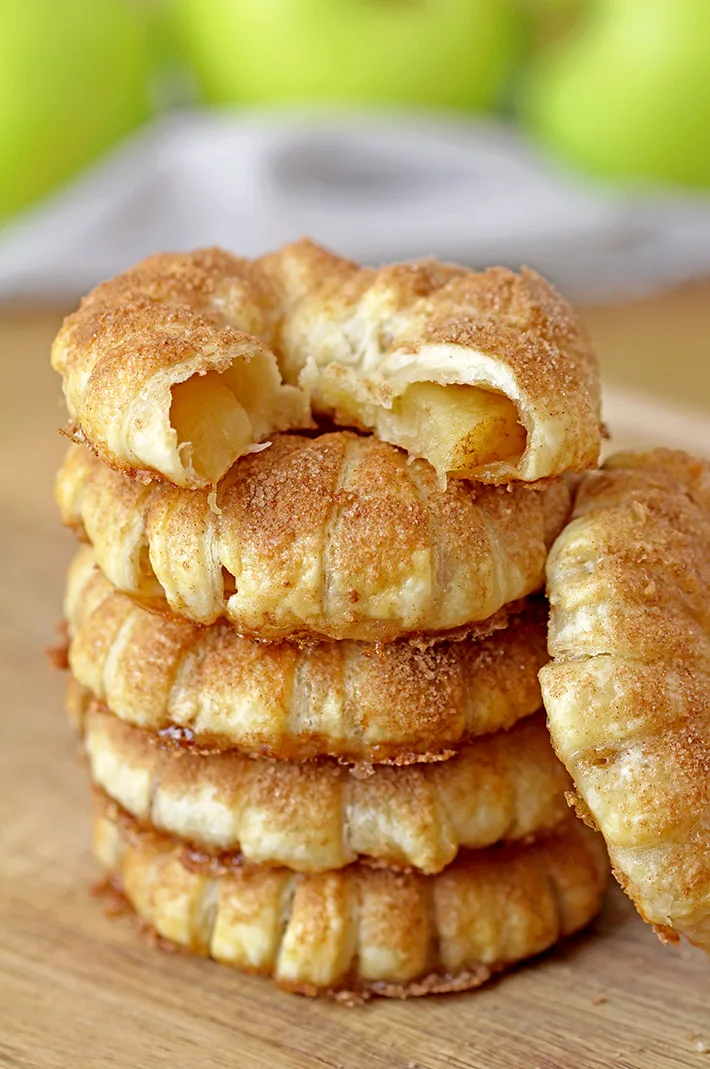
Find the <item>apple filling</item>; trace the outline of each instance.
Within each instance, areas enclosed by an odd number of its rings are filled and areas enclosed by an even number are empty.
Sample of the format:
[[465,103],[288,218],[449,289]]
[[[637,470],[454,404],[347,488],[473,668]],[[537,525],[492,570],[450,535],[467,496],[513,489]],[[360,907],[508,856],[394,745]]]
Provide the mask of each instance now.
[[199,477],[207,482],[216,482],[231,467],[235,460],[273,430],[272,413],[275,420],[280,398],[278,394],[283,388],[280,383],[272,385],[273,371],[257,353],[249,361],[237,360],[224,372],[210,371],[203,375],[196,375],[172,387],[170,422],[177,434],[179,451],[185,466],[191,466]]
[[382,429],[390,440],[414,455],[426,458],[440,475],[472,477],[495,462],[519,460],[525,448],[526,432],[519,422],[516,406],[506,397],[481,388],[467,385],[444,385],[428,382],[412,384],[395,400],[391,411],[383,421]]

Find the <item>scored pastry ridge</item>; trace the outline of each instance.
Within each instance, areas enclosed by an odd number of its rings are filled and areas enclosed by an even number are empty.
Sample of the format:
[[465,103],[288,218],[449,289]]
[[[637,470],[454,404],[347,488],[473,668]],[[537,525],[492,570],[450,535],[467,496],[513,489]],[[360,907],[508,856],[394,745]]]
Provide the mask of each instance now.
[[230,852],[249,865],[280,865],[300,871],[333,871],[361,858],[394,867],[413,867],[428,874],[440,871],[463,849],[480,849],[500,841],[522,841],[549,832],[567,816],[565,789],[569,787],[568,775],[553,753],[542,717],[535,716],[508,732],[482,738],[446,762],[396,768],[377,766],[359,775],[331,761],[297,764],[249,757],[233,752],[205,755],[162,749],[154,736],[76,699],[70,705],[74,716],[79,706],[82,737],[93,783],[144,826],[152,827],[215,856]]
[[294,435],[277,436],[268,450],[242,458],[212,494],[205,490],[188,491],[165,484],[142,485],[107,468],[87,451],[71,446],[57,478],[57,498],[64,521],[92,543],[98,564],[115,585],[152,608],[165,608],[206,625],[224,616],[241,632],[272,641],[312,633],[331,638],[389,641],[408,634],[444,632],[486,620],[504,606],[536,591],[542,585],[546,552],[568,517],[570,491],[563,478],[532,485],[517,483],[505,488],[452,479],[442,491],[430,466],[421,460],[409,463],[402,452],[376,439],[339,431],[312,439]]
[[169,738],[182,739],[203,750],[236,748],[248,753],[296,761],[330,755],[350,762],[391,762],[400,764],[444,757],[472,737],[509,728],[542,705],[537,672],[546,661],[546,609],[541,603],[532,603],[506,627],[476,642],[465,640],[441,643],[422,650],[402,641],[376,647],[354,642],[323,642],[303,648],[293,643],[263,643],[238,635],[227,622],[207,628],[149,613],[114,588],[96,566],[91,547],[81,547],[69,568],[65,605],[69,636],[68,663],[79,682],[121,719]]
[[517,479],[531,481],[596,464],[600,441],[598,369],[586,335],[567,303],[538,274],[495,268],[479,273],[428,259],[369,270],[334,255],[306,240],[255,260],[239,259],[217,248],[153,256],[92,291],[62,327],[52,349],[52,364],[61,375],[74,436],[115,469],[192,488],[209,486],[223,476],[235,460],[278,431],[310,427],[312,413],[367,430],[430,461],[443,482],[449,473],[495,482]]
[[617,455],[581,482],[573,519],[553,547],[548,563],[548,590],[551,607],[549,650],[554,660],[539,672],[553,743],[576,784],[584,808],[606,838],[615,873],[644,918],[671,939],[683,935],[710,951],[710,733],[710,464],[681,453],[660,449],[646,453]]
[[496,847],[466,855],[433,877],[356,865],[335,872],[304,874],[269,868],[221,868],[188,862],[181,847],[157,835],[127,827],[101,802],[94,823],[94,854],[108,876],[120,886],[139,918],[162,937],[194,953],[211,957],[242,970],[271,975],[280,985],[304,994],[380,994],[398,997],[477,986],[506,967],[537,954],[586,925],[600,908],[607,874],[606,856],[600,837],[572,818],[556,833],[527,846]]

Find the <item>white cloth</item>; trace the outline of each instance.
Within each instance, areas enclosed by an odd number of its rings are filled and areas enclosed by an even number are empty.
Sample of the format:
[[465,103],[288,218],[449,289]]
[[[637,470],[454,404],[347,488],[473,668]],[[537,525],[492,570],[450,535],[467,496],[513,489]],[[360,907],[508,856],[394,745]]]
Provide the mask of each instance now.
[[168,116],[137,135],[70,186],[4,227],[0,236],[0,299],[44,295],[75,296],[153,251],[218,244],[248,256],[307,234],[344,254],[370,263],[430,254],[476,266],[498,263],[535,266],[573,298],[598,298],[640,292],[710,271],[710,197],[668,194],[633,196],[584,182],[556,168],[513,131],[500,125],[435,117],[203,112]]

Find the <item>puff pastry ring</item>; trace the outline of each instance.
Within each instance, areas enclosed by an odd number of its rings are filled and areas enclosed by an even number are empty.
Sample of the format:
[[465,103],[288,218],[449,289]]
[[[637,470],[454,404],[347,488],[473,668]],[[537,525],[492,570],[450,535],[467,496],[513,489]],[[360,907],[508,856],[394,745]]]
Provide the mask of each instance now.
[[349,763],[408,763],[441,759],[475,736],[507,729],[542,706],[537,672],[546,661],[546,606],[534,602],[487,638],[439,643],[420,649],[405,641],[378,646],[345,641],[309,644],[265,643],[239,636],[227,622],[207,628],[149,613],[114,588],[95,565],[91,547],[81,547],[70,567],[64,604],[68,631],[68,664],[76,678],[97,701],[127,723],[160,734],[166,745],[170,740],[200,752],[236,749],[248,754],[300,761],[328,755]]
[[553,547],[548,564],[548,588],[551,605],[549,648],[553,661],[541,670],[540,679],[554,745],[576,784],[582,813],[600,828],[606,839],[615,873],[645,919],[667,938],[685,937],[710,951],[710,464],[683,453],[660,449],[647,453],[617,455],[581,482],[573,519]]
[[546,552],[567,518],[570,492],[563,478],[501,488],[452,479],[442,491],[430,466],[422,461],[407,462],[406,454],[373,438],[342,432],[311,438],[283,434],[265,451],[242,458],[212,494],[155,483],[145,486],[113,471],[86,450],[72,446],[57,477],[57,496],[63,520],[93,545],[97,563],[115,586],[147,605],[208,625],[225,616],[239,632],[270,640],[317,634],[327,638],[389,641],[405,635],[444,632],[485,621],[505,605],[531,594],[543,584]]
[[202,861],[171,840],[126,826],[105,804],[99,808],[94,825],[94,853],[115,888],[120,887],[143,924],[170,943],[246,971],[272,976],[281,986],[306,995],[329,994],[350,1001],[376,994],[397,997],[474,988],[519,960],[538,954],[588,923],[600,908],[609,865],[601,838],[572,818],[555,834],[531,844],[471,852],[434,877],[357,865],[333,872],[300,875],[286,869],[248,868]]
[[142,824],[184,840],[210,855],[237,854],[247,864],[281,865],[299,871],[324,871],[342,868],[361,858],[390,866],[436,873],[453,861],[460,849],[480,849],[496,843],[526,840],[552,830],[568,813],[565,795],[570,779],[552,751],[544,722],[538,715],[510,730],[480,739],[446,762],[397,768],[377,766],[360,775],[330,760],[300,764],[247,757],[234,752],[205,755],[162,749],[155,737],[89,705],[82,719],[83,738],[93,782]]

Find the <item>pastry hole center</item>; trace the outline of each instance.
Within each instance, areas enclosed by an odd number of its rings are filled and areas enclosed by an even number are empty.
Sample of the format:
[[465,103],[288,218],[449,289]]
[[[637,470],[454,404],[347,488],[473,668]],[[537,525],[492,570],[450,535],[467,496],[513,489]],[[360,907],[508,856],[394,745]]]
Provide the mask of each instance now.
[[205,481],[214,483],[226,473],[237,458],[245,453],[269,431],[273,412],[277,405],[276,392],[271,384],[273,377],[268,355],[257,352],[248,357],[235,360],[224,372],[210,371],[202,375],[197,374],[173,386],[170,413],[170,422],[177,435],[179,452],[184,466],[190,467]]

